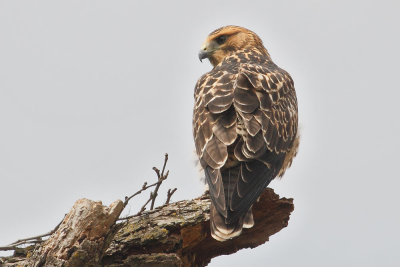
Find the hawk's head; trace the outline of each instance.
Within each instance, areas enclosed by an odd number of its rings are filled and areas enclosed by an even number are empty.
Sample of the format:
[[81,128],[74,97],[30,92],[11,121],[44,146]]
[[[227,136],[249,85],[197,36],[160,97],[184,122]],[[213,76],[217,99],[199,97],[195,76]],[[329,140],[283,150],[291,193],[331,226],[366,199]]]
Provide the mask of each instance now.
[[255,33],[245,28],[237,26],[226,26],[218,29],[210,33],[200,50],[199,55],[200,60],[208,58],[213,66],[218,65],[224,58],[233,54],[237,51],[247,48],[255,49],[262,53],[268,54],[267,50],[265,49],[261,40]]

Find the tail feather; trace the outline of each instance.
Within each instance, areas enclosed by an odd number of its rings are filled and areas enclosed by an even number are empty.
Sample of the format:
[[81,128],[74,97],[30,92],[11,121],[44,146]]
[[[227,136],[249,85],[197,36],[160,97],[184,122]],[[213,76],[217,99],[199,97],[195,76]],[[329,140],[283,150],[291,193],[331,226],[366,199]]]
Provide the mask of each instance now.
[[210,223],[211,233],[212,237],[218,241],[225,241],[231,239],[240,235],[242,231],[243,225],[243,217],[239,218],[237,222],[229,224],[225,224],[225,218],[220,214],[218,212],[214,206],[215,205],[211,204],[210,209]]
[[255,160],[242,162],[228,168],[214,169],[206,165],[205,169],[206,179],[209,185],[210,191],[210,196],[212,200],[210,218],[212,236],[219,241],[224,241],[240,235],[242,228],[251,228],[254,224],[251,208],[264,189],[276,175],[285,155],[284,154],[277,156],[267,151],[263,156]]
[[243,219],[243,228],[252,228],[254,225],[254,221],[252,211],[252,205],[247,212]]

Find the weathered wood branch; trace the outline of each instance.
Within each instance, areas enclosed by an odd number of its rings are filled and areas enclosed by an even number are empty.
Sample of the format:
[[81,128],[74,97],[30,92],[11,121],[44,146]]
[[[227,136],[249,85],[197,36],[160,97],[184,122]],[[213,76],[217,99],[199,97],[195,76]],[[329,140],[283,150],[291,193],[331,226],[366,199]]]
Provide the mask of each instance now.
[[111,267],[134,266],[206,266],[212,258],[220,255],[231,254],[243,248],[253,248],[266,242],[270,236],[287,226],[290,214],[294,208],[292,199],[281,198],[268,187],[262,194],[259,201],[253,205],[253,210],[255,226],[249,229],[244,229],[242,234],[237,238],[224,242],[219,242],[210,237],[209,222],[209,199],[207,195],[193,200],[175,202],[143,213],[121,223],[115,223],[123,208],[123,201],[117,201],[105,208],[101,203],[88,200],[78,200],[70,212],[64,219],[57,231],[52,234],[48,240],[32,249],[13,257],[0,259],[0,266],[104,266]]

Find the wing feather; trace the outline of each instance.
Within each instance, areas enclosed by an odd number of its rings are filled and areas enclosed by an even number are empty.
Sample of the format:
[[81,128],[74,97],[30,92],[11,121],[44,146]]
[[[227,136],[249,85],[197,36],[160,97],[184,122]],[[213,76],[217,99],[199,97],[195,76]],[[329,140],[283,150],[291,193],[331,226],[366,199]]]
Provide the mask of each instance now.
[[222,123],[219,121],[217,121],[213,126],[212,131],[217,138],[225,145],[228,146],[232,144],[233,144],[237,137],[236,126],[236,124],[231,125],[233,126],[228,127],[224,127]]
[[[259,103],[258,109],[254,113],[254,118],[260,123],[266,144],[269,150],[279,153],[288,152],[296,137],[297,131],[297,101],[294,89],[294,85],[290,76],[283,70],[273,64],[269,66],[256,66],[249,64],[241,64],[240,71],[240,75],[243,75],[248,81],[247,85],[253,87]],[[241,82],[243,88],[247,83]]]
[[209,166],[210,166],[214,169],[218,169],[222,167],[225,163],[228,157],[227,148],[216,136],[213,136],[207,143],[205,149],[205,151],[208,156],[205,160]]

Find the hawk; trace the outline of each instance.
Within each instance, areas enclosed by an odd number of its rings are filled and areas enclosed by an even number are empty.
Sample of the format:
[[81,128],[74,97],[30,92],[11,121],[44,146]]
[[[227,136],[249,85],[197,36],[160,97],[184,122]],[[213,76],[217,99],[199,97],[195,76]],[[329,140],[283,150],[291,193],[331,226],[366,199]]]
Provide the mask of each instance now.
[[274,63],[259,37],[254,32],[239,26],[225,26],[210,33],[199,52],[199,60],[208,58],[213,67],[211,71],[203,75],[196,84],[194,98],[193,129],[196,151],[201,165],[204,170],[212,202],[210,208],[210,227],[212,237],[219,241],[224,241],[240,235],[242,228],[249,228],[253,226],[252,204],[256,201],[266,186],[277,176],[281,177],[289,166],[297,152],[299,138],[297,134],[298,122],[297,100],[293,81],[290,75]]

